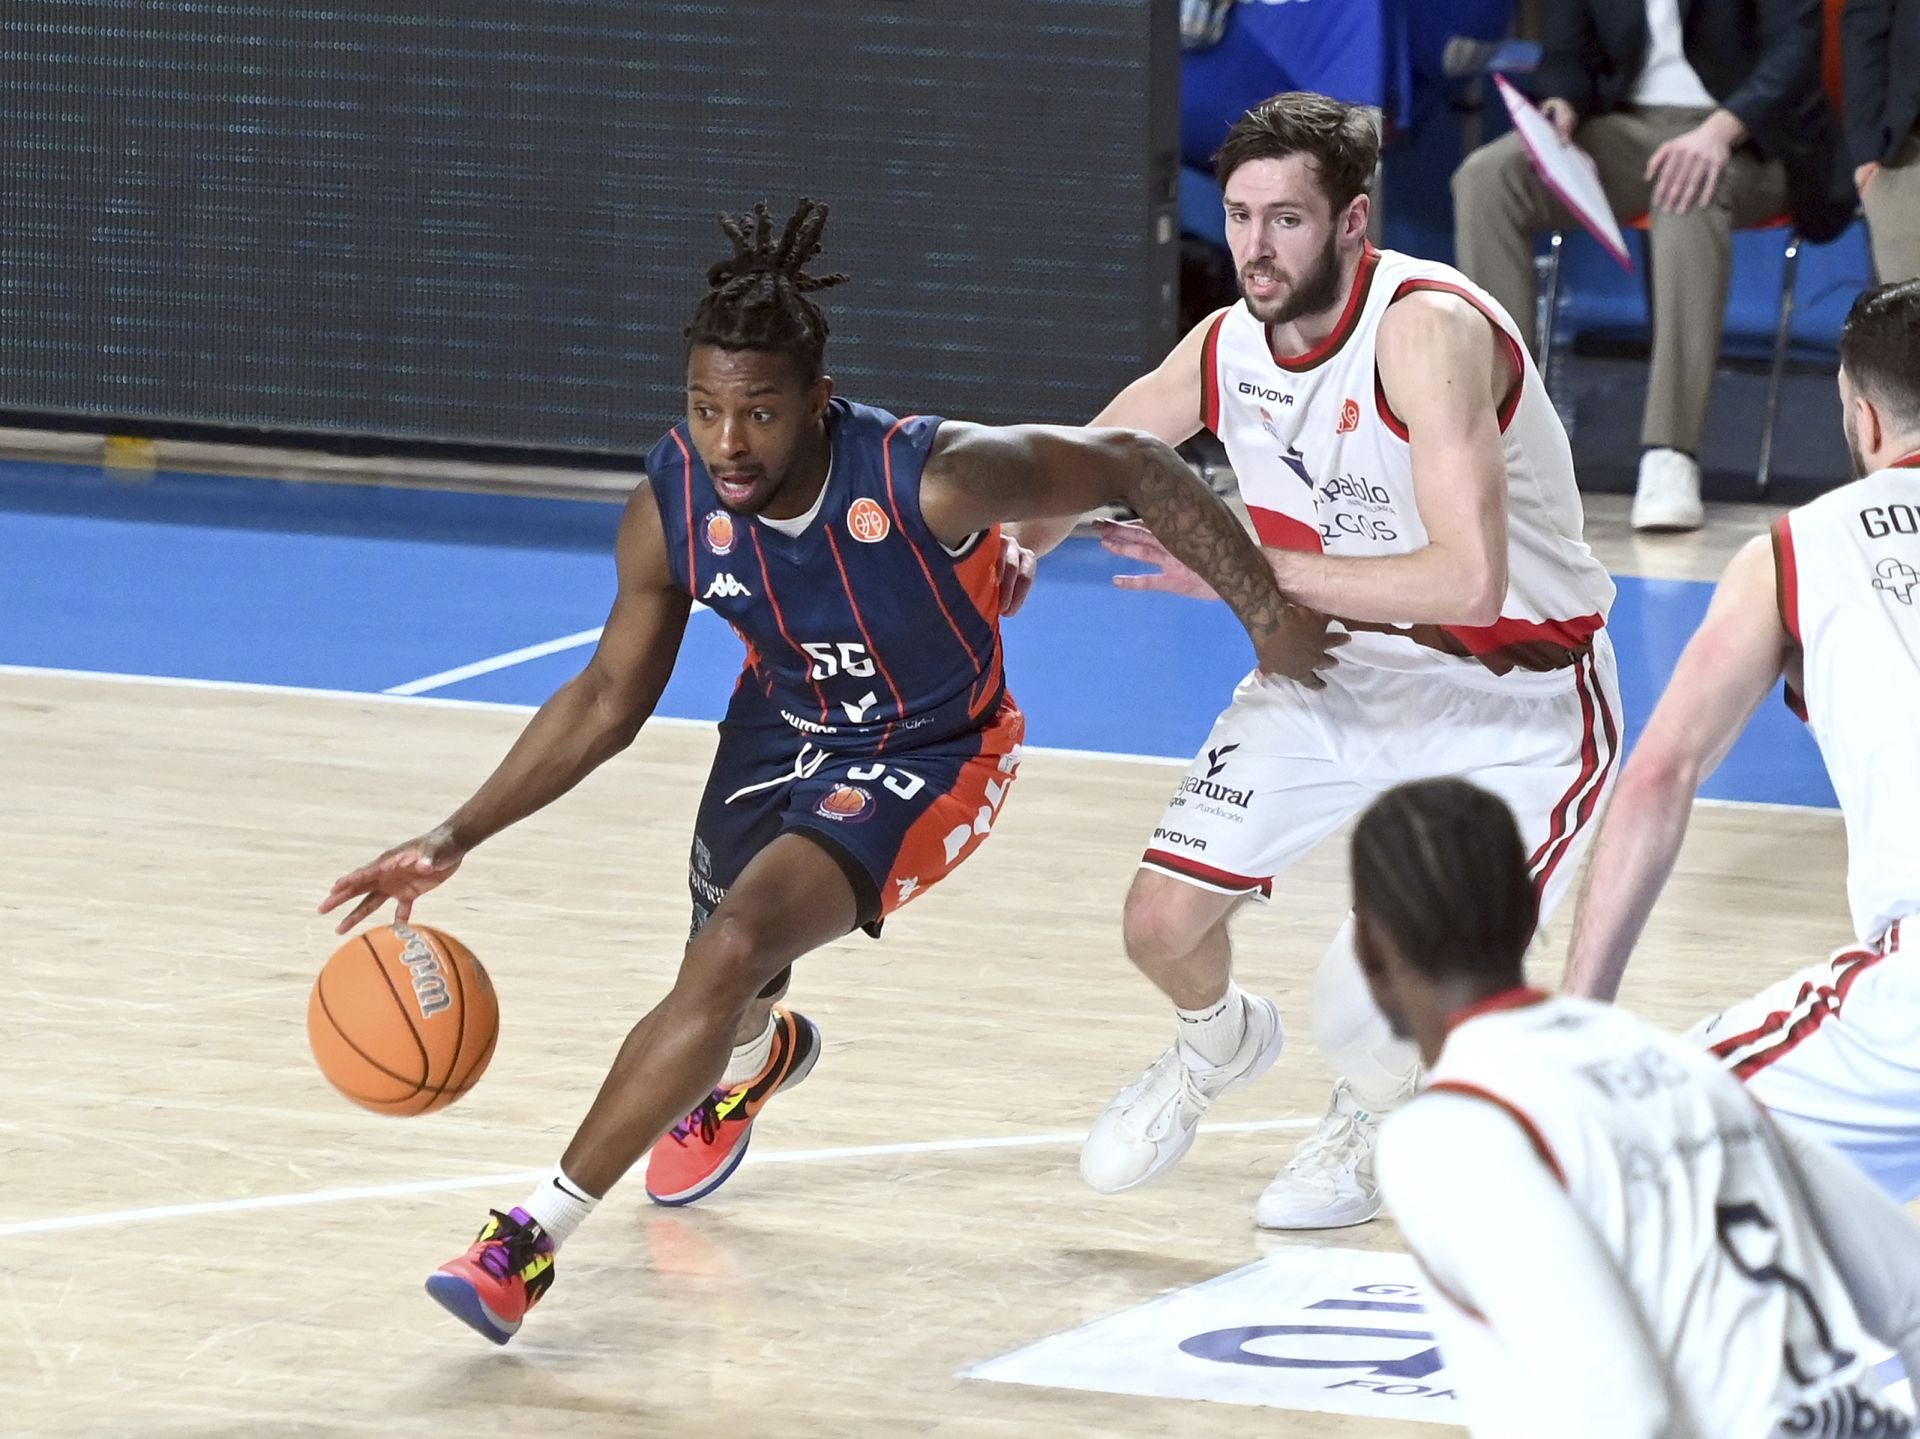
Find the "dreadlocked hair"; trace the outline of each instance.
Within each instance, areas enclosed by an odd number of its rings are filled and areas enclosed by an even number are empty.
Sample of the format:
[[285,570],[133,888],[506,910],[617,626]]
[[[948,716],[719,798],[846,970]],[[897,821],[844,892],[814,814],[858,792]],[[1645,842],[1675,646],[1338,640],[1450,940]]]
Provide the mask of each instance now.
[[828,215],[828,206],[804,197],[775,242],[768,205],[760,201],[749,215],[723,215],[719,223],[733,244],[733,255],[708,268],[708,289],[685,332],[691,346],[710,345],[724,349],[770,352],[789,356],[801,373],[802,383],[811,384],[824,373],[824,351],[830,328],[824,314],[806,295],[848,280],[846,273],[813,275],[803,267],[821,252],[821,237]]
[[1528,872],[1528,858],[1511,811],[1501,799],[1461,779],[1443,778],[1405,784],[1387,791],[1362,815],[1351,840],[1351,868],[1355,910],[1381,926],[1411,967],[1432,978],[1482,978],[1520,984],[1526,953],[1537,925],[1537,900]]

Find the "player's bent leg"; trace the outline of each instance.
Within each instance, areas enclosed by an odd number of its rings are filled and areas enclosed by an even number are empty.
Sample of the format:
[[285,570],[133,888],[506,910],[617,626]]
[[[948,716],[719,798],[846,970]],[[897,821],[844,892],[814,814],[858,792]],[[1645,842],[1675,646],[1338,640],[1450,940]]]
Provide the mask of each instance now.
[[1901,937],[1916,921],[1909,919],[1894,924],[1877,942],[1840,948],[1825,964],[1804,968],[1695,1026],[1687,1035],[1741,1080],[1776,1120],[1841,1152],[1900,1204],[1920,1198],[1920,1024],[1920,956]]
[[1341,1078],[1335,1085],[1328,1110],[1313,1133],[1302,1142],[1284,1170],[1264,1190],[1256,1206],[1256,1223],[1265,1229],[1336,1229],[1366,1222],[1378,1215],[1381,1205],[1374,1169],[1374,1145],[1381,1119],[1413,1095],[1420,1071],[1417,1046],[1395,1037],[1364,982],[1353,946],[1354,919],[1348,917],[1321,961],[1314,981],[1313,1020],[1321,1055]]
[[1200,1119],[1216,1097],[1266,1071],[1278,1057],[1285,1039],[1277,1005],[1264,997],[1245,994],[1232,981],[1227,918],[1244,896],[1218,892],[1145,868],[1137,876],[1124,913],[1128,956],[1175,1004],[1181,1030],[1176,1042],[1111,1102],[1094,1123],[1081,1152],[1081,1173],[1091,1188],[1112,1194],[1146,1182],[1175,1164],[1192,1145]]
[[[672,991],[632,1029],[561,1162],[561,1171],[581,1188],[588,1206],[604,1195],[664,1131],[710,1096],[724,1073],[741,1020],[755,1000],[797,957],[850,931],[858,918],[857,897],[839,862],[819,845],[799,835],[782,835],[752,859],[712,917],[689,944]],[[555,1241],[523,1207],[504,1213],[495,1211],[472,1246],[428,1279],[428,1292],[446,1308],[495,1343],[506,1343],[553,1282]],[[785,1046],[777,1045],[779,1064],[750,1107],[744,1102],[716,1120],[721,1180],[739,1163],[753,1116],[770,1095],[810,1068],[820,1044],[813,1026],[789,1012]]]

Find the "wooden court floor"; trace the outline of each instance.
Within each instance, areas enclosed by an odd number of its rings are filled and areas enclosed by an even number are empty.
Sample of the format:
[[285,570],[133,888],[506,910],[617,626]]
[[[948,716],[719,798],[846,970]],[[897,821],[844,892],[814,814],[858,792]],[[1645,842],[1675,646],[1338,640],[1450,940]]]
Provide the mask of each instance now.
[[[528,1183],[425,1189],[546,1166],[558,1153],[628,1024],[664,989],[685,935],[687,829],[713,739],[699,726],[661,726],[574,795],[479,852],[420,916],[461,936],[487,961],[502,998],[503,1038],[486,1080],[451,1112],[421,1120],[384,1120],[337,1100],[310,1065],[303,1030],[307,985],[335,940],[311,909],[335,873],[437,819],[494,763],[523,717],[483,710],[37,677],[0,677],[0,1174],[0,1434],[176,1436],[435,1435],[1170,1435],[1429,1436],[1457,1432],[1428,1425],[960,1381],[963,1367],[1237,1267],[1275,1246],[1318,1242],[1256,1235],[1251,1203],[1299,1137],[1297,1128],[1209,1134],[1165,1181],[1105,1199],[1081,1187],[1071,1135],[1169,1039],[1167,1011],[1119,950],[1118,902],[1176,771],[1165,766],[1041,755],[1029,759],[995,836],[957,877],[892,921],[884,943],[850,939],[802,962],[792,999],[824,1027],[827,1051],[812,1079],[768,1110],[751,1163],[709,1204],[675,1213],[650,1208],[636,1184],[616,1192],[562,1255],[556,1289],[506,1351],[484,1344],[425,1300],[420,1280]],[[1825,952],[1847,932],[1838,816],[1704,806],[1623,998],[1675,1028]],[[1264,1081],[1216,1107],[1217,1121],[1312,1120],[1328,1081],[1305,1038],[1308,977],[1344,903],[1338,842],[1305,863],[1238,931],[1243,980],[1279,998],[1300,1039]],[[1323,1242],[1394,1248],[1382,1222]],[[84,1228],[22,1227],[82,1214],[117,1216]],[[920,1153],[833,1154],[920,1141]],[[285,1207],[231,1207],[255,1196],[295,1196]],[[191,1216],[127,1212],[206,1202]]]

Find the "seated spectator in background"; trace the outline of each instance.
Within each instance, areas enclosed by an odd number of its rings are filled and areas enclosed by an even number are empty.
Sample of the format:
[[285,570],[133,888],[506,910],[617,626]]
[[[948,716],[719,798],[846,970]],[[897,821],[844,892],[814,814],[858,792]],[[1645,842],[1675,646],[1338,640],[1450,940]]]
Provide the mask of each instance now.
[[1855,182],[1866,211],[1876,271],[1881,284],[1920,277],[1920,0],[1848,0],[1842,21],[1846,137],[1856,169]]
[[[1821,82],[1822,0],[1689,0],[1651,0],[1544,0],[1543,57],[1533,87],[1553,125],[1592,154],[1614,213],[1623,220],[1650,216],[1652,356],[1632,523],[1641,530],[1697,529],[1703,518],[1698,457],[1720,344],[1735,227],[1762,223],[1788,209],[1807,239],[1829,241],[1847,226],[1855,204],[1845,154]],[[1578,227],[1537,178],[1517,137],[1511,134],[1472,153],[1453,178],[1457,264],[1523,322],[1535,313],[1534,235],[1546,229]]]

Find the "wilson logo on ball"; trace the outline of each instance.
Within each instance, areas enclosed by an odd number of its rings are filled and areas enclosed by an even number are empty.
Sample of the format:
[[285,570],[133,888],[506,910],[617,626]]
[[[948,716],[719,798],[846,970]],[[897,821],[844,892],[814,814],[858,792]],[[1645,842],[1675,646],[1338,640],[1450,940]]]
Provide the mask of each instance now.
[[843,822],[855,822],[866,818],[872,811],[874,800],[869,791],[853,785],[837,784],[816,804],[816,813],[823,817]]
[[736,529],[732,517],[723,511],[717,511],[707,516],[704,527],[704,537],[706,545],[712,553],[723,556],[728,554],[734,549],[736,541]]
[[404,941],[400,959],[411,975],[413,989],[423,1019],[451,1007],[451,998],[440,963],[427,939],[409,927],[396,923],[391,928]]
[[876,543],[884,539],[890,531],[890,522],[884,510],[873,499],[860,498],[848,509],[847,520],[849,531],[856,540],[866,543]]

